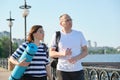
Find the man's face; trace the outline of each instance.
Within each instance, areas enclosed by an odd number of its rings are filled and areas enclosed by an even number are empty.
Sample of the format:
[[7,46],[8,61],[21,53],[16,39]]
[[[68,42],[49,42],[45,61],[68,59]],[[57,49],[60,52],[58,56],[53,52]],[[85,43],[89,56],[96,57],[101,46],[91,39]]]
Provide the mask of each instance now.
[[71,28],[72,26],[72,20],[70,16],[66,15],[65,15],[61,17],[60,20],[60,25],[64,27],[65,28]]

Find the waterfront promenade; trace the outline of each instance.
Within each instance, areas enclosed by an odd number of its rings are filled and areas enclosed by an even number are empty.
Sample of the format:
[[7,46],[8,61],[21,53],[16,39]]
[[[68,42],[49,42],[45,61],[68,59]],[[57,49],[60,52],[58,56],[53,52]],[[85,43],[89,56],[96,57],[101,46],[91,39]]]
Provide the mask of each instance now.
[[8,80],[8,76],[9,77],[11,72],[6,69],[0,67],[0,80]]
[[[81,61],[84,61],[82,62],[85,74],[85,80],[120,80],[120,54],[113,54],[115,55],[111,54],[111,55],[109,54],[101,55],[95,54],[97,55],[89,55]],[[3,58],[3,60],[1,57],[0,62],[0,80],[8,80],[9,75],[10,77],[11,72],[7,70],[8,63],[7,59],[8,60],[7,58]]]

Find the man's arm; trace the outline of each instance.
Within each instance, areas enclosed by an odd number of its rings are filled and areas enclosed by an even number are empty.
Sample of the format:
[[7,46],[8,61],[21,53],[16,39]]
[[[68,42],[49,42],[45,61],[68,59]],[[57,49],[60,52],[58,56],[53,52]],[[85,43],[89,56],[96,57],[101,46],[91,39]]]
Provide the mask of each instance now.
[[71,55],[71,49],[64,50],[60,52],[55,51],[55,48],[50,48],[49,51],[49,56],[55,58],[57,58],[62,57],[67,55]]
[[55,48],[50,48],[49,51],[49,56],[53,58],[57,58],[60,57],[60,53],[56,51],[55,52]]
[[74,64],[75,63],[79,60],[87,56],[88,55],[88,51],[87,46],[83,46],[82,49],[82,53],[76,56],[71,58],[70,60],[69,58],[69,62]]
[[88,55],[88,51],[87,46],[83,46],[85,47],[82,47],[82,53],[81,54],[77,56],[77,60],[79,60],[87,56]]

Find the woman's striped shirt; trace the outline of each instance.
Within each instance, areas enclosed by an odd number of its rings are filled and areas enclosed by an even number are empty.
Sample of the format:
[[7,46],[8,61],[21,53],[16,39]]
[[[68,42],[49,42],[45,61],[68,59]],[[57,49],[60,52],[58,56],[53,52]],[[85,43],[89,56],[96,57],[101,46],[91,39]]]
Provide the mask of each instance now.
[[[42,44],[41,43],[39,47],[38,45],[38,50],[37,51],[33,57],[32,61],[30,63],[30,65],[29,65],[24,73],[25,74],[35,77],[39,77],[46,76],[47,75],[46,71],[45,67],[46,69],[46,65],[50,62],[49,61],[47,57],[48,54],[47,53],[45,48],[47,48]],[[26,48],[28,43],[29,42],[24,42],[12,55],[15,59],[19,59],[19,58],[22,54]]]

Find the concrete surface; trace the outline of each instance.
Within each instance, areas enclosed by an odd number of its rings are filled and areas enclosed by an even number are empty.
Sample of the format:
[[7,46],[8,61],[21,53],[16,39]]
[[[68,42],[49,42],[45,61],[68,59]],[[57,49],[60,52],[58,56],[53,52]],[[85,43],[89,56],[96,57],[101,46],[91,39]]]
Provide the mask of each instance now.
[[7,70],[0,67],[0,80],[8,80],[9,76],[10,76],[11,72]]

